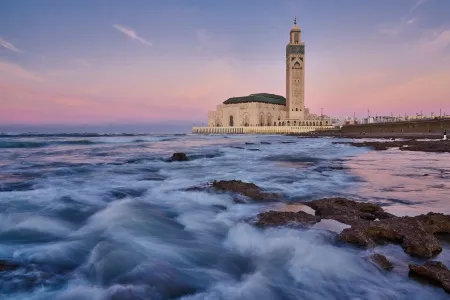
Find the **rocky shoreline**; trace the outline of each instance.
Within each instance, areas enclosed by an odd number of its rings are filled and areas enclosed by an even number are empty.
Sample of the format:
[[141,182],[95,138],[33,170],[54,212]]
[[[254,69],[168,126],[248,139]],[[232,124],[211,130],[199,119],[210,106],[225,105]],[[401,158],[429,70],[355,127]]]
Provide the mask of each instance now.
[[[249,222],[261,228],[281,226],[310,227],[324,220],[333,220],[349,226],[337,234],[336,238],[341,242],[363,248],[369,248],[373,249],[380,245],[387,243],[399,244],[408,255],[428,261],[423,265],[409,264],[411,278],[419,277],[435,284],[442,286],[444,290],[450,293],[450,271],[443,263],[429,260],[442,251],[442,246],[436,234],[441,233],[450,233],[450,216],[439,213],[430,213],[412,217],[399,217],[384,211],[382,207],[376,204],[364,202],[359,202],[343,198],[326,198],[301,203],[313,210],[314,214],[303,211],[280,211],[272,210],[258,214],[255,219]],[[203,187],[194,187],[186,191],[226,192],[232,194],[235,200],[237,195],[245,197],[249,201],[258,201],[281,200],[282,195],[265,191],[253,183],[248,183],[241,181],[233,180],[229,181],[215,181]],[[396,266],[381,254],[375,253],[368,258],[382,270],[389,271]]]
[[368,147],[374,150],[382,151],[387,150],[393,148],[397,148],[402,151],[418,151],[425,152],[446,153],[450,153],[450,141],[438,140],[424,141],[420,141],[412,139],[410,140],[404,140],[398,141],[398,140],[382,142],[378,141],[351,142],[335,142],[332,144],[345,144],[357,147]]

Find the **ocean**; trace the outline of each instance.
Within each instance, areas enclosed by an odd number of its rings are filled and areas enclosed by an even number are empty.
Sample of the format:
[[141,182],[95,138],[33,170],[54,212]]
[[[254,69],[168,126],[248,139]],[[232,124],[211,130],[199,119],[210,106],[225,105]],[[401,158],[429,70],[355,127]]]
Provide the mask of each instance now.
[[[236,135],[232,136],[177,134],[136,135],[132,134],[2,134],[0,138],[0,258],[21,265],[16,270],[0,272],[0,298],[6,300],[19,299],[181,299],[185,300],[218,299],[447,299],[448,295],[441,288],[424,284],[408,278],[408,262],[424,262],[405,254],[400,245],[388,244],[375,248],[396,264],[392,272],[381,271],[366,259],[374,249],[361,249],[338,241],[332,228],[316,226],[309,228],[278,227],[261,229],[252,225],[258,213],[273,209],[284,210],[295,209],[297,204],[315,199],[338,196],[380,204],[387,211],[397,215],[416,215],[432,211],[450,214],[450,160],[448,154],[413,152],[395,150],[377,151],[332,143],[344,140],[333,138],[303,138],[290,136]],[[217,180],[234,179],[254,183],[265,190],[284,194],[283,201],[236,203],[230,194],[185,190]],[[443,240],[443,251],[435,258],[450,267],[450,242]],[[185,152],[192,160],[185,162],[169,162],[173,152]]]

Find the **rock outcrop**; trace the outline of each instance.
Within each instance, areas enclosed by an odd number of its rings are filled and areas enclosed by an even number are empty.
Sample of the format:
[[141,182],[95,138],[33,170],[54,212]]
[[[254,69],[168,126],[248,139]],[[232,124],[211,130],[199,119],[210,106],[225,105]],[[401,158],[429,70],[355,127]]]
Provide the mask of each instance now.
[[185,153],[179,152],[175,153],[174,153],[171,158],[170,161],[189,161],[189,158]]
[[383,270],[388,271],[392,270],[394,267],[392,263],[383,255],[378,253],[375,253],[371,255],[370,258],[377,266]]
[[332,219],[352,226],[343,230],[339,235],[340,240],[359,246],[370,248],[387,242],[400,243],[407,254],[424,258],[430,258],[442,251],[441,244],[434,234],[439,233],[450,233],[450,216],[437,213],[431,213],[414,217],[397,217],[384,211],[379,205],[340,198],[331,198],[311,201],[303,204],[315,209],[315,216],[300,212],[266,212],[258,215],[257,226],[273,226],[286,224],[294,222],[310,225],[317,223],[322,219]]
[[436,261],[427,261],[423,266],[414,264],[409,264],[410,275],[414,277],[419,277],[427,280],[431,283],[439,285],[443,287],[446,292],[450,293],[450,271],[443,263]]
[[350,228],[344,229],[339,236],[342,241],[364,247],[372,247],[385,242],[392,242],[401,244],[405,252],[411,255],[429,259],[443,250],[439,241],[434,235],[436,233],[450,233],[450,216],[436,213],[429,213],[426,215],[422,215],[414,217],[393,217],[378,221],[369,221],[354,225]]
[[365,202],[359,202],[342,198],[327,198],[304,203],[306,205],[314,209],[316,216],[319,216],[324,219],[331,219],[350,225],[357,225],[365,223],[367,221],[372,221],[378,219],[387,219],[395,216],[386,212],[378,205]]
[[264,201],[269,200],[273,200],[281,198],[281,195],[276,193],[271,193],[265,192],[258,186],[256,184],[244,182],[239,180],[223,180],[219,181],[214,181],[207,185],[189,187],[184,191],[197,191],[218,192],[216,191],[233,193],[240,197],[234,197],[235,202],[242,202],[242,197],[246,197],[252,200]]
[[224,180],[220,181],[212,181],[211,187],[217,190],[235,193],[245,196],[253,200],[267,200],[280,198],[280,195],[275,193],[270,193],[264,192],[261,188],[254,184],[245,182],[238,180],[232,180],[230,181]]
[[269,211],[259,214],[258,219],[256,225],[261,227],[272,226],[277,226],[284,225],[295,222],[298,223],[310,225],[314,225],[322,219],[320,218],[302,211],[294,212]]

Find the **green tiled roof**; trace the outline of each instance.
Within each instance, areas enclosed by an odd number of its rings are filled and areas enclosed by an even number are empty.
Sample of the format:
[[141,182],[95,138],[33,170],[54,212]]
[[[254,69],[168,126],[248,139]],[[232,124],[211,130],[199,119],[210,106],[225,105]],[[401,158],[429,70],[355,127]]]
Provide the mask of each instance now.
[[223,104],[229,104],[246,103],[255,102],[273,104],[282,105],[286,105],[286,101],[285,97],[279,95],[264,93],[260,93],[256,94],[252,94],[247,96],[238,97],[234,97],[230,98],[223,102]]

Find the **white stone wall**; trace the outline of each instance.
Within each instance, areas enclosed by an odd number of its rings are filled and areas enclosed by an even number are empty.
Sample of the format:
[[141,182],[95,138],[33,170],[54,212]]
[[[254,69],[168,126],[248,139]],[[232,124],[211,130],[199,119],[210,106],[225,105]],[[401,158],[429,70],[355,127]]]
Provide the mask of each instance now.
[[237,104],[222,104],[218,106],[216,111],[208,113],[208,126],[213,127],[227,127],[231,126],[230,117],[232,117],[233,126],[273,126],[286,119],[286,107],[282,105],[269,104],[263,103],[241,103]]

